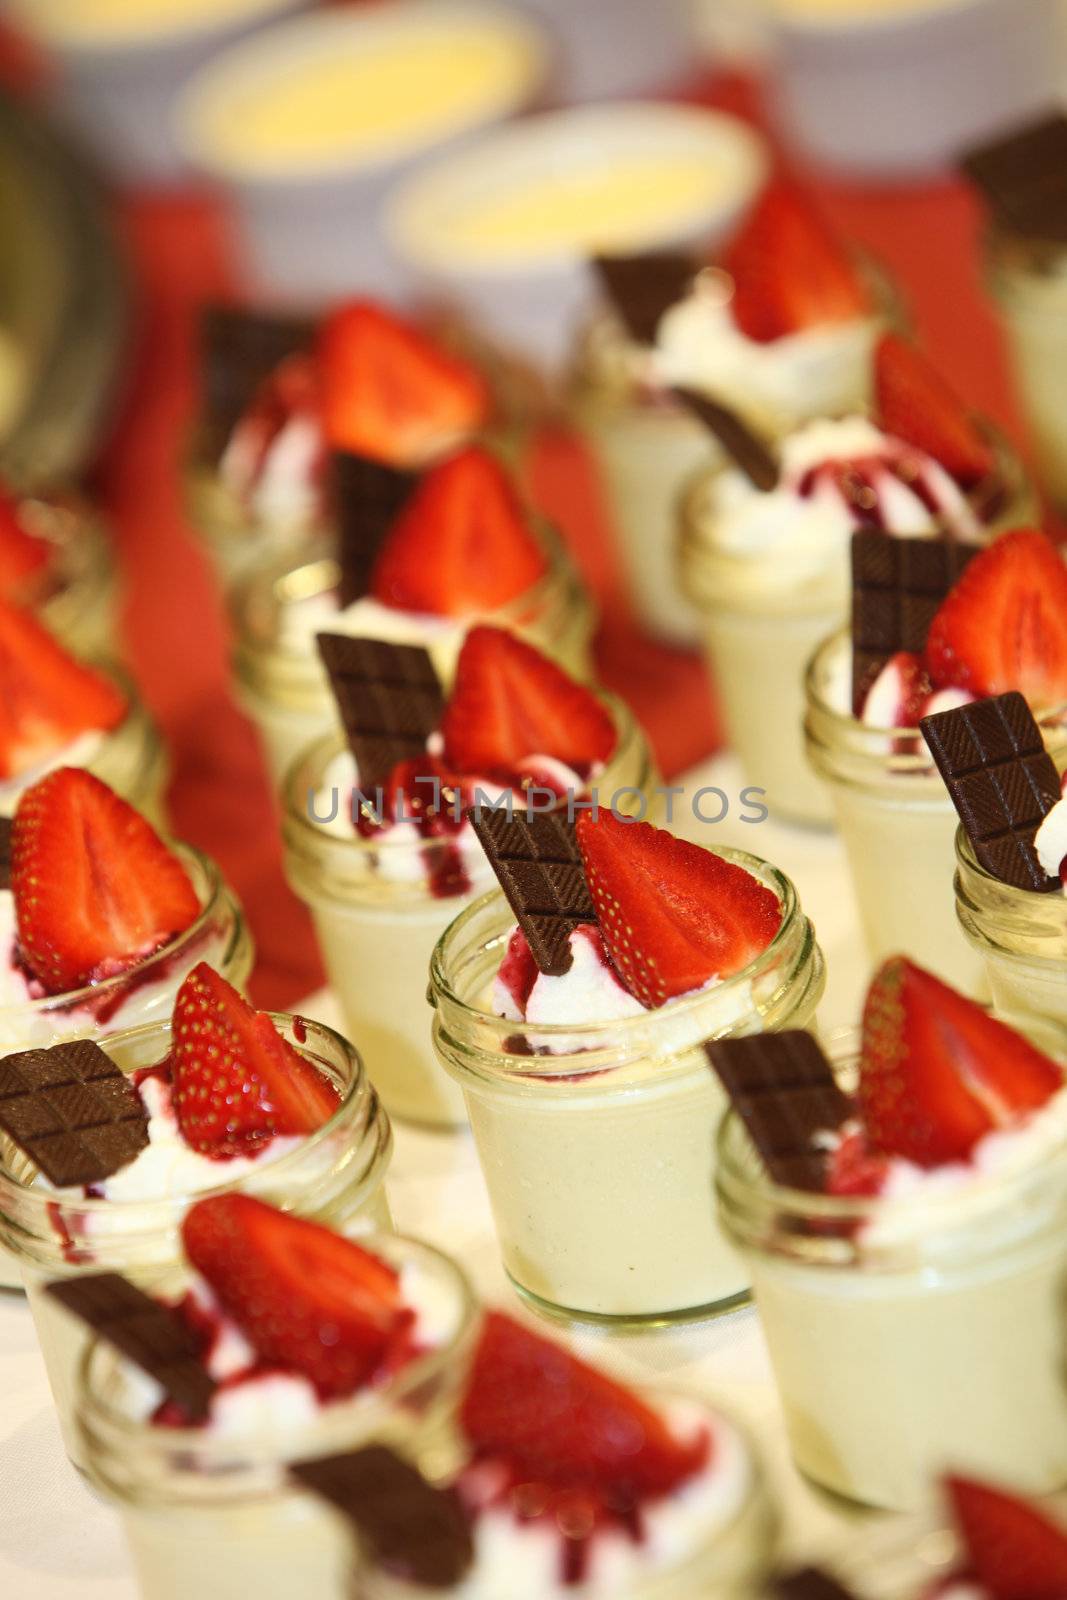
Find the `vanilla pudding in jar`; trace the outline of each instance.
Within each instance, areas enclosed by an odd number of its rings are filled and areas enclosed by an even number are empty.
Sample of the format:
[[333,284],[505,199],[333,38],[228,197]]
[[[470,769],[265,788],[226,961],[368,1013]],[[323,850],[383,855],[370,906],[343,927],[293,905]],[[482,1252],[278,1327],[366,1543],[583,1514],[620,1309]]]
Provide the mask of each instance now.
[[[441,938],[430,967],[435,1046],[442,1064],[463,1089],[506,1269],[519,1293],[537,1309],[556,1315],[614,1322],[657,1323],[737,1304],[747,1293],[747,1271],[717,1228],[711,1203],[713,1129],[723,1107],[721,1094],[701,1048],[708,1038],[810,1023],[824,986],[823,958],[791,884],[777,870],[740,851],[701,851],[646,825],[622,821],[601,810],[594,825],[629,855],[648,849],[681,861],[671,869],[692,876],[696,856],[713,858],[700,872],[720,882],[727,903],[744,901],[743,921],[756,920],[737,940],[742,953],[757,952],[727,977],[699,980],[709,962],[731,966],[724,953],[734,937],[709,933],[712,949],[682,981],[690,991],[651,1009],[622,986],[599,927],[575,923],[566,943],[570,965],[560,977],[540,973],[500,896],[486,896],[464,911]],[[646,905],[656,893],[645,883]]]
[[379,1274],[394,1275],[401,1305],[412,1326],[398,1357],[349,1393],[319,1393],[304,1371],[276,1361],[255,1369],[257,1345],[227,1307],[221,1313],[210,1284],[188,1266],[153,1280],[152,1293],[169,1302],[182,1295],[205,1307],[208,1320],[221,1323],[222,1336],[204,1359],[218,1384],[205,1422],[157,1421],[160,1387],[101,1339],[87,1347],[79,1372],[77,1409],[89,1481],[119,1513],[144,1600],[175,1600],[194,1591],[206,1600],[231,1600],[235,1593],[252,1590],[270,1600],[291,1600],[299,1594],[347,1600],[351,1591],[352,1545],[344,1523],[293,1474],[306,1461],[382,1445],[418,1460],[433,1447],[467,1362],[475,1320],[473,1292],[459,1264],[418,1240],[360,1230],[339,1220],[330,1224],[328,1249],[333,1259],[348,1241]]
[[[983,967],[995,1010],[999,1015],[1019,1019],[1021,1027],[1044,1019],[1067,1024],[1067,906],[1061,889],[1039,894],[998,880],[977,861],[970,841],[961,827],[955,836],[955,907],[960,929]],[[1058,879],[1060,866],[1053,859],[1058,848],[1053,839],[1053,847],[1045,858],[1046,870]],[[1053,752],[1061,765],[1067,758],[1061,741]],[[1059,816],[1054,827],[1063,825]]]
[[[932,1480],[943,1470],[1003,1476],[1031,1493],[1046,1494],[1067,1484],[1067,1414],[1062,1403],[1063,1291],[1067,1276],[1064,1221],[1067,1204],[1067,1098],[1061,1066],[910,963],[897,958],[877,974],[866,1013],[870,1044],[845,1035],[833,1047],[833,1066],[845,1095],[844,1124],[809,1134],[826,1176],[801,1176],[773,1180],[738,1115],[728,1115],[719,1134],[716,1182],[721,1223],[746,1259],[786,1418],[794,1462],[817,1485],[866,1504],[897,1510],[921,1508]],[[913,1130],[908,1155],[890,1153],[874,1131],[876,1109],[888,1124]],[[883,1083],[865,1092],[869,1055],[877,1059]],[[1047,1027],[1040,1039],[1062,1056],[1061,1034]],[[998,1098],[980,1101],[987,1078]]]

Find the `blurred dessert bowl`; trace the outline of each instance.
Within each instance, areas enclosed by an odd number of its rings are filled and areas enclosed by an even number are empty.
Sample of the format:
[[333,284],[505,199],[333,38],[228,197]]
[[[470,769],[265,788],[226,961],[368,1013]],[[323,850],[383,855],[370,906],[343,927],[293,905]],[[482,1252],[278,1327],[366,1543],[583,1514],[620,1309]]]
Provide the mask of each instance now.
[[453,1126],[467,1122],[462,1092],[438,1064],[431,1043],[432,1013],[421,1005],[434,946],[457,914],[496,880],[466,814],[472,807],[510,805],[521,812],[563,808],[592,792],[636,813],[656,812],[658,778],[643,734],[622,702],[584,688],[531,646],[502,630],[478,624],[465,637],[451,694],[446,698],[426,651],[324,634],[319,641],[347,733],[324,735],[303,752],[286,776],[283,824],[286,870],[293,889],[310,907],[330,980],[352,1038],[358,1038],[389,1114],[426,1125]]
[[[847,618],[849,586],[848,548],[852,532],[867,528],[902,537],[948,536],[981,543],[1026,519],[1034,507],[1016,458],[968,414],[918,352],[891,334],[877,345],[875,416],[815,420],[785,438],[770,454],[776,463],[773,479],[766,449],[752,457],[751,450],[693,480],[681,503],[680,569],[684,588],[702,611],[707,653],[730,735],[749,781],[765,788],[770,809],[801,822],[830,821],[829,797],[808,766],[803,745],[804,671],[818,644]],[[702,413],[717,421],[718,413],[705,405]]]
[[20,490],[0,486],[0,599],[35,612],[65,646],[80,656],[103,657],[113,650],[115,631],[115,574],[107,536],[96,508],[74,490]]
[[[921,1509],[926,1485],[943,1469],[1004,1476],[1032,1494],[1046,1494],[1067,1484],[1067,1416],[1061,1403],[1067,1187],[1067,1095],[1062,1064],[930,974],[899,956],[878,969],[868,994],[861,1038],[842,1036],[828,1061],[811,1035],[789,1034],[716,1042],[708,1051],[735,1104],[720,1130],[716,1185],[722,1226],[745,1255],[782,1402],[795,1464],[815,1484],[854,1501],[895,1510]],[[1063,1032],[1047,1025],[1040,1039],[1063,1058]]]
[[72,1431],[73,1376],[83,1339],[45,1288],[52,1281],[114,1271],[142,1283],[179,1261],[178,1231],[192,1199],[203,1194],[256,1196],[300,1214],[366,1230],[391,1226],[382,1180],[391,1154],[391,1128],[354,1048],[331,1030],[302,1018],[256,1013],[214,969],[201,962],[186,978],[174,1003],[174,1017],[93,1042],[84,1039],[6,1057],[3,1064],[5,1094],[0,1103],[0,1230],[22,1273],[68,1449],[80,1465],[77,1440]]
[[791,884],[778,870],[740,851],[703,849],[603,808],[581,813],[573,830],[561,816],[518,817],[487,813],[476,826],[507,896],[486,895],[459,915],[435,950],[431,971],[435,1047],[443,1066],[463,1089],[506,1269],[519,1294],[548,1314],[621,1324],[656,1324],[738,1303],[747,1294],[747,1273],[718,1228],[708,1202],[714,1128],[723,1100],[700,1048],[707,1039],[755,1030],[808,1025],[825,984],[821,952]]

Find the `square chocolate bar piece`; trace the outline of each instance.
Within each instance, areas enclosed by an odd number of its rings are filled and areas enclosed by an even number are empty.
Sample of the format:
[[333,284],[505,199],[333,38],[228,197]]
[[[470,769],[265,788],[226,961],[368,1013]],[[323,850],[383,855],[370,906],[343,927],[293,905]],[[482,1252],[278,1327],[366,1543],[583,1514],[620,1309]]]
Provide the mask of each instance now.
[[836,1131],[854,1113],[851,1102],[840,1087],[816,1038],[802,1029],[711,1041],[705,1051],[773,1180],[787,1187],[822,1192],[826,1186],[827,1150],[818,1137]]
[[1028,240],[1067,244],[1067,117],[1057,112],[969,153],[963,160],[963,168],[983,193],[998,225]]
[[429,654],[424,648],[344,635],[320,634],[316,638],[359,775],[359,782],[365,791],[384,784],[397,763],[424,755],[428,737],[438,728],[444,709],[443,692]]
[[852,584],[852,690],[854,715],[860,716],[868,690],[891,657],[899,652],[923,653],[935,612],[981,547],[951,538],[898,538],[875,529],[853,533],[851,544]]
[[82,1187],[100,1183],[131,1162],[148,1143],[148,1123],[144,1107],[132,1083],[98,1045],[88,1040],[78,1040],[10,1055],[0,1060],[0,1128],[56,1188]]
[[573,962],[568,939],[577,925],[597,923],[597,913],[587,885],[574,828],[564,815],[554,813],[527,815],[518,809],[507,811],[476,807],[467,813],[511,907],[525,935],[538,968],[545,974],[559,976],[569,971]]

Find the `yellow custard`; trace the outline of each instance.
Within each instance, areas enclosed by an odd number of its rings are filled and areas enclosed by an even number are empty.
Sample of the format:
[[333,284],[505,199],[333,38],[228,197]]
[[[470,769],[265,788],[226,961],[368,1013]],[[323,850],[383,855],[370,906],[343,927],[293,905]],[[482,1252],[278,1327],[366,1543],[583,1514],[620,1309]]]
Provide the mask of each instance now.
[[389,7],[364,17],[326,13],[285,31],[289,37],[268,57],[260,42],[252,45],[227,76],[213,72],[210,94],[203,95],[196,123],[196,141],[220,166],[250,172],[302,171],[342,160],[369,161],[411,146],[429,143],[488,118],[500,108],[521,102],[531,91],[541,70],[540,54],[526,30],[466,12],[425,17],[405,5],[397,8],[398,26],[392,27]]
[[260,14],[268,15],[285,8],[285,0],[10,0],[11,15],[30,32],[57,42],[87,46],[142,42],[158,37],[229,26]]

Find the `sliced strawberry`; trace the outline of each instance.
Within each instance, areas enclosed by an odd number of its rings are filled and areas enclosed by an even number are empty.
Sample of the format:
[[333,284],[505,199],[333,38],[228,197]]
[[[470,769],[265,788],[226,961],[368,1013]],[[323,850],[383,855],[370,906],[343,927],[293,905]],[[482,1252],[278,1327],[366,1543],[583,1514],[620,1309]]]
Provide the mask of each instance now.
[[80,734],[93,730],[107,731],[120,723],[128,710],[124,696],[109,678],[71,657],[47,629],[30,614],[0,600],[0,778],[15,777],[56,754]]
[[831,1156],[826,1182],[827,1191],[835,1196],[846,1197],[875,1196],[882,1192],[888,1172],[887,1158],[882,1154],[871,1150],[865,1132],[858,1130],[844,1137]]
[[218,1300],[266,1364],[293,1370],[308,1378],[325,1398],[349,1395],[367,1383],[388,1362],[392,1349],[411,1328],[415,1314],[403,1304],[399,1275],[387,1262],[320,1224],[292,1216],[247,1195],[229,1194],[202,1200],[187,1212],[182,1231],[185,1253],[191,1265],[206,1279]]
[[20,954],[26,966],[49,994],[60,994],[126,969],[188,928],[200,914],[199,899],[182,865],[140,814],[89,772],[61,767],[23,793],[13,821],[11,874]]
[[969,1556],[971,1574],[993,1600],[1063,1600],[1067,1593],[1067,1532],[1035,1507],[1007,1492],[961,1477],[949,1477],[946,1482],[956,1519]]
[[18,500],[0,487],[0,597],[6,600],[14,600],[25,594],[30,581],[44,571],[51,558],[50,546],[46,540],[36,537],[25,527]]
[[725,253],[722,265],[735,284],[731,307],[735,322],[748,338],[767,343],[805,329],[851,321],[871,314],[871,299],[850,257],[803,192],[783,180],[770,184]]
[[657,1007],[672,997],[698,989],[715,976],[726,977],[741,970],[764,951],[781,926],[781,908],[776,895],[745,870],[710,851],[681,840],[649,823],[624,822],[608,811],[579,816],[577,834],[589,888],[597,910],[605,945],[626,988],[647,1007]]
[[960,399],[916,347],[894,334],[885,334],[878,345],[875,361],[876,412],[882,430],[924,452],[942,465],[963,488],[973,488],[995,471],[995,456],[991,445]]
[[485,450],[471,445],[427,473],[388,533],[372,575],[370,592],[377,600],[398,609],[440,615],[469,615],[496,609],[516,599],[543,577],[547,564],[543,549],[530,530],[528,518],[502,465]]
[[892,957],[879,969],[870,986],[864,1012],[859,1097],[868,1136],[873,1147],[929,1168],[967,1158],[979,1140],[993,1130],[1010,1126],[1045,1104],[1065,1083],[1062,1069],[1008,1026],[988,1015],[981,1007],[904,957]]
[[378,304],[361,299],[341,307],[325,321],[318,343],[324,427],[332,446],[399,465],[419,465],[460,438],[484,426],[491,414],[491,394],[481,374],[471,364],[442,348],[419,329]]
[[534,754],[551,756],[583,774],[609,759],[617,744],[613,720],[600,700],[534,647],[502,629],[484,625],[470,630],[460,653],[454,686],[442,723],[446,758],[455,769],[469,774],[499,775],[503,779]]
[[901,651],[892,656],[872,683],[863,700],[862,720],[869,725],[879,728],[895,728],[914,729],[925,714],[932,694],[932,685],[922,659],[913,653]]
[[937,612],[929,630],[924,657],[934,686],[961,688],[980,698],[1018,689],[1035,708],[1052,707],[1067,697],[1067,566],[1049,539],[1036,530],[1019,530],[1001,537],[974,558]]
[[705,1435],[683,1443],[672,1434],[665,1421],[633,1392],[568,1353],[564,1348],[500,1312],[488,1311],[485,1317],[460,1410],[460,1425],[476,1452],[508,1463],[522,1482],[536,1481],[554,1487],[596,1491],[619,1511],[639,1501],[668,1494],[706,1464],[711,1443]]
[[297,1050],[279,1035],[269,1016],[254,1010],[219,974],[202,962],[187,975],[179,991],[173,1012],[172,1079],[175,1110],[184,1141],[198,1152],[217,1158],[251,1154],[272,1137],[310,1134],[327,1122],[341,1102],[337,1091]]

